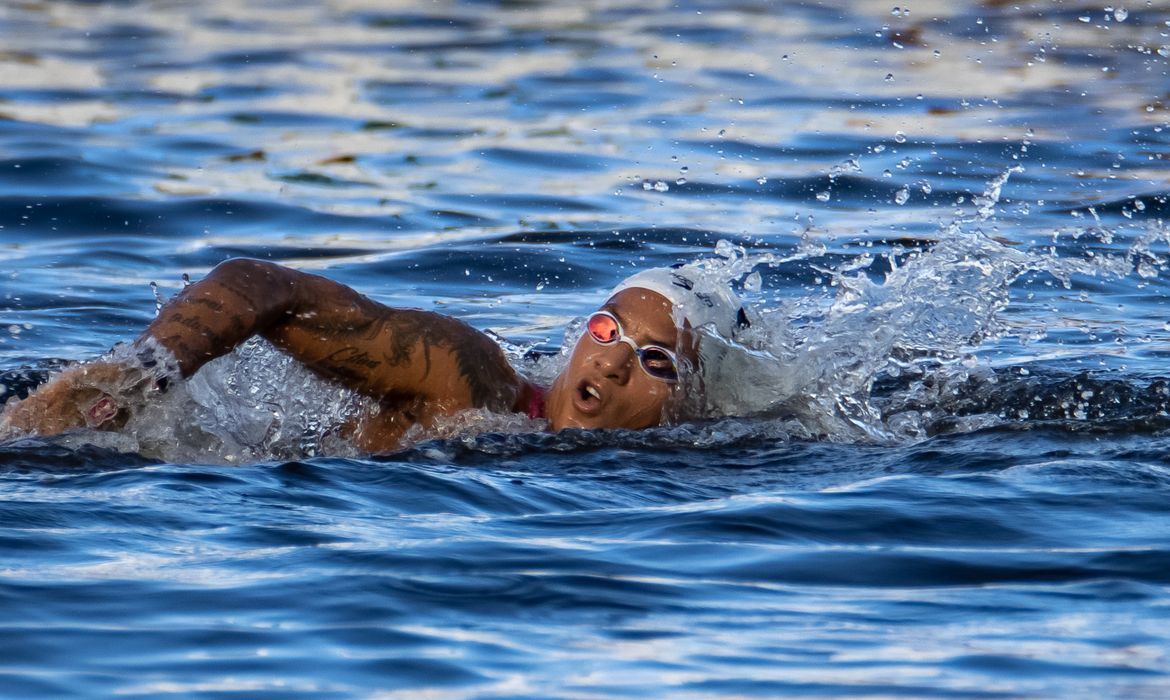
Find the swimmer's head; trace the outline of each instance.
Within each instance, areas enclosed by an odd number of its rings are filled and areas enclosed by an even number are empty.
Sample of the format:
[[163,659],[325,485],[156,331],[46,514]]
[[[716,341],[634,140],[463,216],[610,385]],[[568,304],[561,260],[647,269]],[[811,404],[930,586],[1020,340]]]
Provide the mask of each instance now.
[[686,369],[698,366],[700,330],[730,338],[748,322],[736,295],[721,282],[709,280],[696,268],[688,267],[657,268],[640,272],[619,283],[599,310],[592,315],[567,364],[548,392],[546,411],[553,431],[568,427],[589,428],[643,428],[661,424],[665,407],[690,384],[682,381]]

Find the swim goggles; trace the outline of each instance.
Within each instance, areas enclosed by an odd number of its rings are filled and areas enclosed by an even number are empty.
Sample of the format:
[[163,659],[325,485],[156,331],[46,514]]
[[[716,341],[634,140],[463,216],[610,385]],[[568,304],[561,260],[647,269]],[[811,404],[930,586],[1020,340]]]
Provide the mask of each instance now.
[[652,378],[667,382],[678,382],[678,364],[675,354],[666,348],[652,344],[640,346],[630,337],[625,334],[619,321],[614,315],[606,311],[596,311],[587,319],[587,328],[590,337],[600,345],[609,346],[621,341],[628,344],[633,350],[643,371]]

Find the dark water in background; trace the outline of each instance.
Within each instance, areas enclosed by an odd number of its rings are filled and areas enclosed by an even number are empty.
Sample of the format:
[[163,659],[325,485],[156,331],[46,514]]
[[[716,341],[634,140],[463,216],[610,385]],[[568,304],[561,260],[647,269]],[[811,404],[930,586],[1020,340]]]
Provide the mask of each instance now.
[[[536,697],[1166,697],[1170,692],[1170,428],[1162,382],[1170,349],[1164,239],[1170,157],[1170,5],[1158,1],[1108,9],[1093,3],[879,3],[231,2],[29,2],[0,6],[0,364],[9,394],[25,384],[20,371],[93,356],[134,335],[154,314],[153,280],[166,296],[228,256],[251,255],[324,272],[383,301],[451,312],[520,346],[557,349],[565,323],[594,307],[632,269],[708,256],[721,238],[759,253],[810,255],[762,270],[762,306],[834,300],[833,270],[888,271],[885,253],[929,248],[957,216],[959,239],[986,242],[964,262],[996,272],[1009,263],[988,241],[1040,255],[1008,278],[1011,298],[977,349],[938,341],[963,359],[942,374],[960,391],[932,404],[922,378],[881,370],[874,405],[934,414],[926,437],[803,439],[769,416],[636,434],[489,435],[426,442],[387,458],[259,459],[238,467],[161,461],[67,440],[0,443],[0,693],[6,697],[132,695]],[[992,217],[975,221],[976,195],[1015,165]],[[1054,276],[1060,260],[1091,272],[1111,254],[1132,274]],[[972,282],[969,298],[939,283],[937,296],[961,309],[998,291]],[[882,347],[860,322],[844,325],[859,357]],[[918,280],[957,268],[927,253]],[[895,311],[933,309],[921,288]],[[860,320],[880,318],[877,294]],[[925,329],[948,323],[923,312]]]

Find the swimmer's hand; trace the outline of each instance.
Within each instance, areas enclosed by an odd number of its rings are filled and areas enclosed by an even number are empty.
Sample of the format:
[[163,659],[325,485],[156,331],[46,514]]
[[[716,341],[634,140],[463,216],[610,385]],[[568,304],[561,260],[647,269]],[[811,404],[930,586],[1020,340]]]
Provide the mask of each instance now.
[[153,380],[140,369],[115,362],[98,361],[69,368],[51,379],[23,400],[9,402],[0,413],[0,438],[8,438],[20,435],[51,435],[79,428],[116,430],[124,426],[133,411],[143,403],[146,385],[153,387]]

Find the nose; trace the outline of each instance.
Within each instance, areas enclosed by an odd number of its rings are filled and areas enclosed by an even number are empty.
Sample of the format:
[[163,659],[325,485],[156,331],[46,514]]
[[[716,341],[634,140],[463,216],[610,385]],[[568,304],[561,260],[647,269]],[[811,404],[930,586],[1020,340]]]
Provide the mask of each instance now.
[[636,358],[636,354],[627,342],[619,342],[608,346],[599,346],[592,359],[595,365],[602,375],[618,384],[623,385],[628,382],[632,365]]

